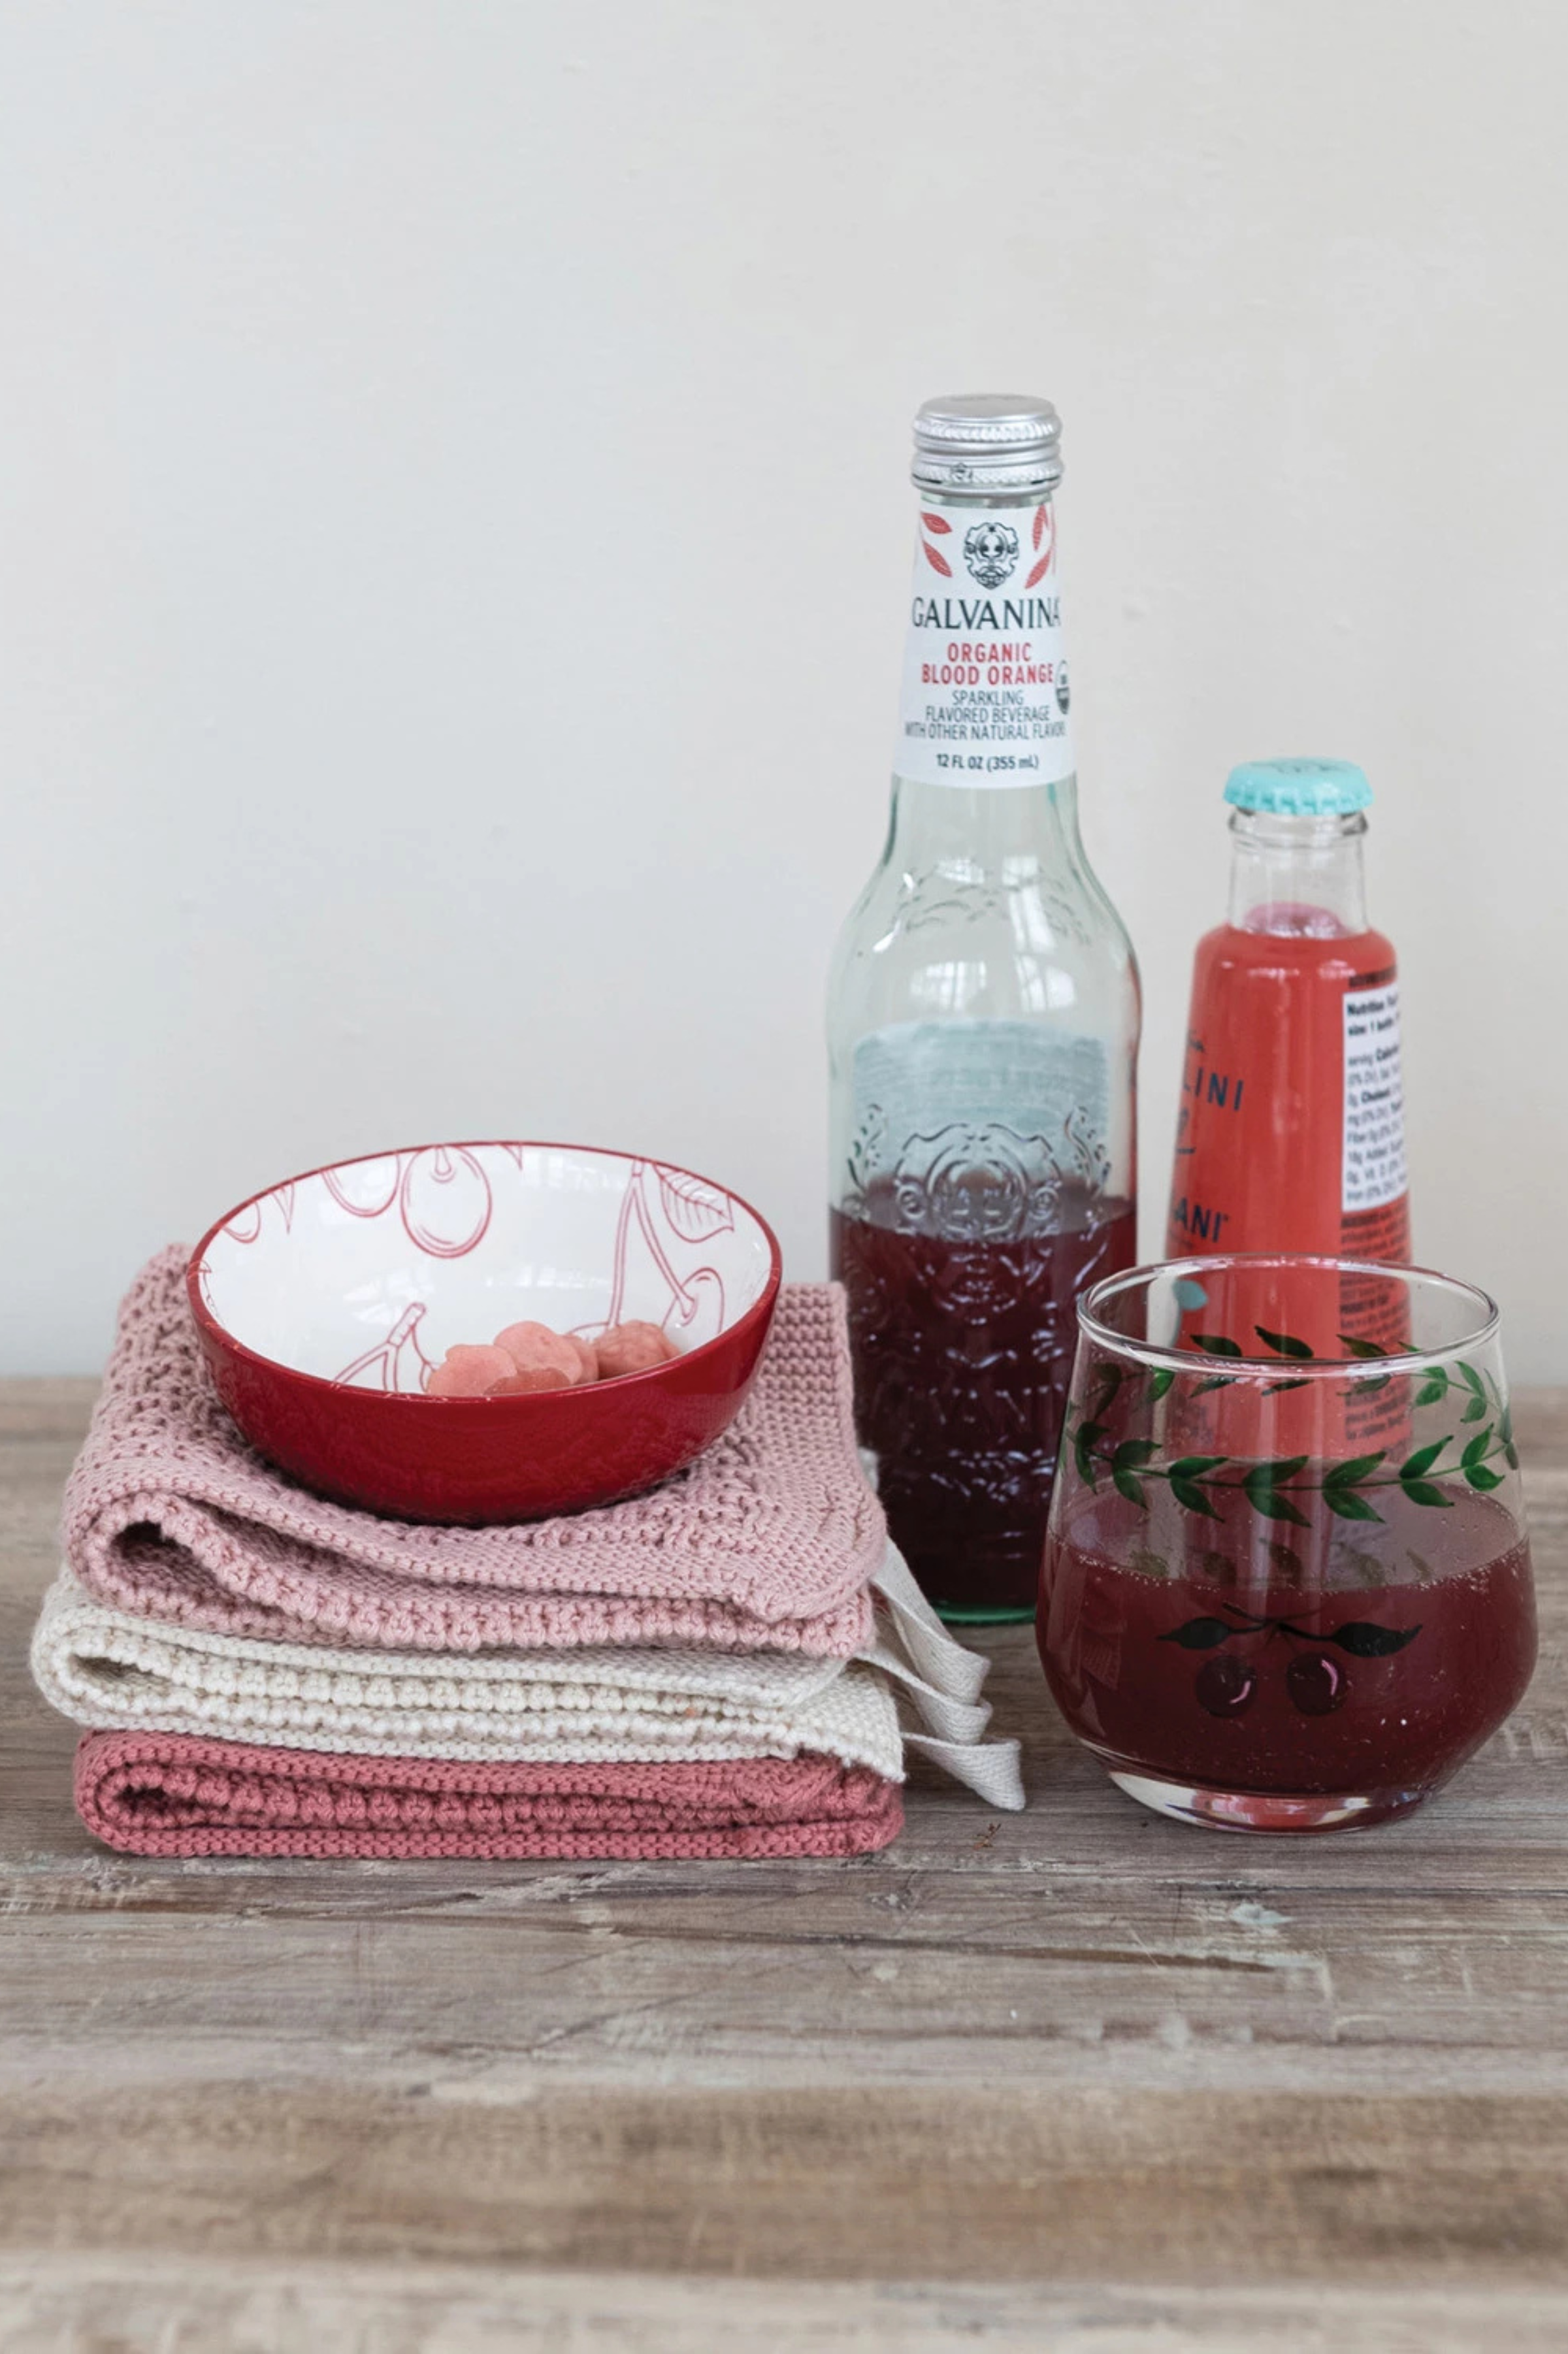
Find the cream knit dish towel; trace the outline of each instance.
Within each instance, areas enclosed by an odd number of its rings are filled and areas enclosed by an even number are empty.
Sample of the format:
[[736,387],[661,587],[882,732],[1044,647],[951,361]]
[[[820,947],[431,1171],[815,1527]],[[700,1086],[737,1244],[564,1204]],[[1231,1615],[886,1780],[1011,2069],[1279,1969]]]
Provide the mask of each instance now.
[[[48,1595],[32,1646],[33,1674],[45,1697],[64,1714],[92,1729],[146,1729],[312,1752],[446,1759],[477,1764],[715,1761],[819,1753],[901,1781],[906,1742],[999,1808],[1022,1806],[1017,1744],[982,1739],[991,1710],[977,1695],[987,1663],[958,1645],[936,1618],[895,1553],[884,1567],[885,1607],[877,1640],[852,1663],[777,1652],[730,1653],[659,1649],[501,1649],[455,1656],[293,1644],[217,1634],[126,1612],[96,1600],[65,1567]],[[923,1730],[902,1735],[894,1689],[901,1690]]]

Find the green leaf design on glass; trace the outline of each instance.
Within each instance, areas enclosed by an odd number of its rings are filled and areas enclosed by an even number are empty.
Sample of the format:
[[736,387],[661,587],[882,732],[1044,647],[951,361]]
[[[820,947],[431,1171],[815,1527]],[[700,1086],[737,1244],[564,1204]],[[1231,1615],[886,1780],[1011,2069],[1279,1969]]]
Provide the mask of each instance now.
[[1213,1649],[1242,1630],[1218,1618],[1205,1616],[1192,1618],[1158,1639],[1175,1643],[1186,1649]]
[[1421,1479],[1431,1469],[1451,1442],[1446,1437],[1418,1449],[1400,1467],[1399,1477],[1402,1483]]
[[1271,1459],[1252,1467],[1247,1475],[1248,1481],[1255,1480],[1272,1486],[1277,1486],[1293,1477],[1307,1467],[1310,1458],[1304,1455],[1290,1458]]
[[1352,1521],[1382,1522],[1383,1517],[1361,1493],[1353,1489],[1332,1489],[1325,1487],[1321,1492],[1330,1511],[1337,1517]]
[[1505,1406],[1499,1419],[1498,1433],[1505,1458],[1510,1468],[1516,1469],[1520,1468],[1520,1458],[1515,1441],[1510,1406]]
[[1116,1489],[1130,1501],[1141,1505],[1147,1501],[1145,1490],[1134,1474],[1158,1452],[1158,1444],[1154,1440],[1126,1440],[1118,1446],[1111,1459],[1111,1477]]
[[1357,1657],[1374,1658],[1392,1656],[1414,1641],[1422,1630],[1421,1623],[1404,1628],[1391,1628],[1373,1622],[1348,1622],[1330,1633],[1326,1638]]
[[1428,1481],[1419,1480],[1402,1481],[1403,1491],[1409,1500],[1422,1506],[1451,1508],[1455,1499],[1445,1494],[1439,1487]]
[[1241,1484],[1249,1502],[1259,1514],[1271,1520],[1301,1526],[1309,1525],[1308,1519],[1282,1490],[1284,1483],[1303,1469],[1309,1459],[1306,1456],[1266,1461],[1249,1468]]
[[1329,1467],[1323,1483],[1325,1490],[1354,1486],[1367,1479],[1385,1458],[1386,1449],[1373,1453],[1342,1460]]
[[1478,1491],[1489,1492],[1503,1484],[1502,1476],[1489,1468],[1486,1459],[1492,1433],[1490,1424],[1466,1445],[1461,1455],[1461,1469],[1467,1483]]
[[[1462,1421],[1484,1424],[1460,1446],[1457,1460],[1440,1470],[1444,1456],[1460,1443],[1451,1435],[1425,1443],[1395,1466],[1383,1450],[1318,1464],[1305,1455],[1255,1463],[1222,1455],[1183,1455],[1161,1463],[1156,1438],[1131,1438],[1110,1444],[1107,1428],[1098,1418],[1100,1400],[1070,1438],[1081,1479],[1093,1490],[1103,1469],[1124,1499],[1147,1510],[1149,1480],[1165,1481],[1179,1507],[1195,1516],[1218,1521],[1222,1493],[1238,1494],[1261,1519],[1292,1527],[1312,1525],[1305,1507],[1317,1496],[1335,1520],[1381,1524],[1384,1518],[1369,1491],[1394,1491],[1422,1509],[1451,1509],[1457,1499],[1440,1482],[1463,1480],[1478,1492],[1490,1492],[1504,1483],[1498,1463],[1518,1468],[1510,1416],[1499,1391],[1473,1366],[1460,1366],[1458,1378],[1434,1368],[1418,1393],[1463,1397]],[[1229,1335],[1192,1335],[1200,1357],[1224,1362],[1245,1354]],[[1306,1343],[1259,1325],[1258,1337],[1288,1361],[1298,1350],[1311,1356]],[[1191,1385],[1190,1396],[1237,1384],[1244,1375],[1216,1373]],[[1346,1394],[1361,1395],[1383,1388],[1393,1375],[1352,1376]],[[1179,1376],[1171,1368],[1147,1376],[1150,1397],[1163,1397]],[[1339,1335],[1343,1346],[1360,1355],[1393,1353],[1388,1346]],[[1303,1385],[1291,1377],[1258,1384],[1264,1394]],[[1489,1400],[1496,1395],[1496,1419],[1488,1419]]]
[[1107,1434],[1103,1426],[1092,1421],[1081,1421],[1073,1441],[1076,1466],[1080,1477],[1092,1491],[1097,1487],[1094,1447]]
[[1296,1336],[1282,1332],[1276,1332],[1256,1324],[1254,1329],[1258,1337],[1275,1352],[1286,1357],[1300,1360],[1312,1360],[1315,1353],[1308,1344]]
[[1351,1521],[1381,1522],[1383,1517],[1358,1490],[1373,1474],[1385,1458],[1386,1449],[1374,1453],[1344,1459],[1327,1468],[1320,1492],[1331,1514]]
[[1170,1465],[1165,1474],[1176,1501],[1186,1510],[1201,1516],[1218,1519],[1218,1511],[1198,1482],[1208,1473],[1223,1467],[1228,1458],[1224,1456],[1193,1455],[1180,1458]]
[[1342,1347],[1352,1356],[1364,1359],[1375,1359],[1400,1352],[1374,1341],[1341,1333],[1337,1336]]
[[1415,1394],[1414,1403],[1417,1406],[1440,1403],[1447,1396],[1450,1384],[1446,1371],[1440,1367],[1434,1367]]
[[[1227,1336],[1202,1334],[1189,1336],[1194,1347],[1207,1355],[1223,1359],[1240,1358],[1244,1353],[1239,1343]],[[1196,1385],[1192,1393],[1195,1398],[1233,1384],[1235,1376],[1214,1374]]]
[[[1382,1359],[1412,1352],[1408,1342],[1379,1341],[1341,1333],[1337,1336],[1342,1347],[1353,1357],[1364,1360]],[[1344,1394],[1359,1397],[1372,1395],[1386,1388],[1393,1377],[1389,1373],[1364,1378],[1353,1377]]]

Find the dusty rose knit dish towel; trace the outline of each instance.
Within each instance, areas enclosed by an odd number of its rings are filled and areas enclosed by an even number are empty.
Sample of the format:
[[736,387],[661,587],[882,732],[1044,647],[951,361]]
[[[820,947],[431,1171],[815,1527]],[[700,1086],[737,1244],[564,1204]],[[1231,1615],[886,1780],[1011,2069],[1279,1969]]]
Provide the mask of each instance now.
[[111,1848],[140,1855],[334,1858],[612,1859],[842,1857],[880,1850],[895,1837],[904,1819],[898,1787],[873,1773],[821,1756],[709,1764],[487,1765],[285,1752],[175,1734],[121,1732],[88,1734],[78,1746],[75,1769],[76,1807],[86,1827]]
[[577,1515],[504,1528],[440,1528],[381,1518],[318,1499],[266,1464],[241,1437],[208,1384],[184,1291],[185,1250],[175,1246],[150,1261],[126,1295],[99,1406],[67,1488],[63,1540],[69,1564],[88,1590],[120,1608],[226,1634],[416,1649],[677,1644],[853,1655],[873,1630],[868,1583],[884,1560],[886,1526],[856,1457],[842,1293],[833,1286],[786,1286],[756,1384],[734,1426],[694,1465],[649,1496]]

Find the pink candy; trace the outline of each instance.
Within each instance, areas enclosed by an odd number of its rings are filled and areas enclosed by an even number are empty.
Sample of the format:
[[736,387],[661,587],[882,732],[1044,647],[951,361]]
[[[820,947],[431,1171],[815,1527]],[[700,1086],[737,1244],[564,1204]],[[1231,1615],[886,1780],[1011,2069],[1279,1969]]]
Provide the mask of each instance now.
[[593,1351],[572,1336],[560,1334],[543,1323],[524,1320],[512,1324],[497,1334],[494,1346],[510,1357],[527,1388],[575,1385],[596,1376],[597,1363]]
[[509,1376],[497,1383],[488,1394],[496,1395],[512,1395],[567,1388],[574,1385],[570,1378],[556,1369],[540,1366],[515,1371]]
[[439,1397],[508,1396],[577,1386],[651,1369],[680,1353],[658,1325],[633,1320],[609,1328],[595,1344],[574,1334],[563,1334],[540,1322],[525,1320],[506,1326],[490,1345],[457,1344],[448,1350],[444,1363],[429,1374],[425,1394]]
[[608,1379],[647,1370],[670,1360],[679,1353],[660,1327],[647,1321],[630,1320],[608,1329],[595,1345],[600,1378]]
[[429,1373],[426,1394],[449,1397],[474,1397],[493,1394],[503,1382],[515,1377],[516,1368],[508,1353],[498,1347],[459,1344],[448,1350],[444,1363]]

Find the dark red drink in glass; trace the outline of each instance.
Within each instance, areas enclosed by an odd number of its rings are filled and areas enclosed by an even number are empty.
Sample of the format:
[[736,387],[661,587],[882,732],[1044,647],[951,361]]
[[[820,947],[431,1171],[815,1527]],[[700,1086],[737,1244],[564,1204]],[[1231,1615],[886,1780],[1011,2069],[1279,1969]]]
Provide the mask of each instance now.
[[[1404,1343],[1393,1356],[1372,1356],[1353,1320],[1369,1292],[1357,1264],[1283,1257],[1180,1262],[1101,1284],[1085,1303],[1065,1450],[1043,1566],[1037,1633],[1049,1685],[1068,1723],[1123,1789],[1164,1813],[1220,1827],[1279,1831],[1368,1825],[1409,1809],[1445,1782],[1518,1705],[1535,1663],[1536,1617],[1515,1446],[1491,1303],[1465,1287],[1414,1270],[1398,1273]],[[1377,1420],[1383,1445],[1360,1437]]]

